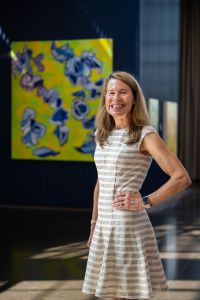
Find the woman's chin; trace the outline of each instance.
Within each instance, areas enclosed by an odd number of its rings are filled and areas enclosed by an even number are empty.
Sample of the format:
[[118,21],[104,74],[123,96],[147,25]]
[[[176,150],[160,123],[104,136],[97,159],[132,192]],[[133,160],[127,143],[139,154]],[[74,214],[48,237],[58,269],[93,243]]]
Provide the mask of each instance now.
[[113,117],[117,116],[121,116],[125,115],[125,112],[121,111],[109,111],[109,114],[113,116]]

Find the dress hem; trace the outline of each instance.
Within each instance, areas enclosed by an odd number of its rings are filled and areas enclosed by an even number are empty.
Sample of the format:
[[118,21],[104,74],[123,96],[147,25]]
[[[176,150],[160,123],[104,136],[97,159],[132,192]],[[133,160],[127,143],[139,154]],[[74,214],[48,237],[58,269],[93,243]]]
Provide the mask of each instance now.
[[129,299],[132,300],[152,300],[153,294],[149,297],[145,297],[141,296],[143,297],[138,296],[134,296],[134,298],[131,298],[131,296],[126,296],[118,294],[113,295],[108,297],[108,296],[101,294],[100,294],[93,292],[87,292],[82,290],[82,293],[89,295],[94,295],[96,297],[108,299],[117,298],[121,298],[129,300]]

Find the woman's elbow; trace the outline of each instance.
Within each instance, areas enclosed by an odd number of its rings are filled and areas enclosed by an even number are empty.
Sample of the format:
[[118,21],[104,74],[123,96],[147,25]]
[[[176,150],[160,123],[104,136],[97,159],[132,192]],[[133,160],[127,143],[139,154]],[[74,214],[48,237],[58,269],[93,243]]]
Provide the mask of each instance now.
[[191,185],[192,183],[192,181],[189,175],[187,176],[185,177],[187,177],[186,180],[186,185],[187,187]]
[[181,175],[179,178],[180,186],[181,184],[182,188],[186,188],[190,186],[192,183],[192,181],[188,173],[184,174],[186,173],[182,174]]

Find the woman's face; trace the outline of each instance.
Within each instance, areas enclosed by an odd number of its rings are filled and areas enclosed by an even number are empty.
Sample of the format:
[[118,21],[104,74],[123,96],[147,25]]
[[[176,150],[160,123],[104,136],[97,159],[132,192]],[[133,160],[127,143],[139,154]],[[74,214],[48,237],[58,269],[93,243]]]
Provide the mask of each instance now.
[[127,118],[129,117],[131,110],[132,107],[135,101],[134,102],[134,97],[131,89],[128,85],[117,79],[112,79],[108,82],[106,95],[105,97],[105,101],[106,109],[109,114],[113,116],[114,120],[117,117],[121,117],[123,116]]

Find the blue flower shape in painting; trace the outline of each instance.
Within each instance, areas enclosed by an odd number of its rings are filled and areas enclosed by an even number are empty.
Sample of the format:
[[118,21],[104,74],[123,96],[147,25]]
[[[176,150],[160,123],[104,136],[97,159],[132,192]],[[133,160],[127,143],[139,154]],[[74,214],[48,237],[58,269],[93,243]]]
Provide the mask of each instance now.
[[26,47],[25,46],[22,53],[17,52],[15,56],[15,53],[12,62],[12,66],[13,72],[15,75],[18,71],[19,74],[23,74],[21,73],[30,71],[31,67],[30,63],[30,59],[32,54],[32,50],[31,50]]
[[44,57],[44,54],[39,54],[35,57],[32,56],[33,52],[32,50],[26,47],[25,46],[22,53],[11,54],[13,59],[12,60],[12,66],[13,72],[15,75],[18,71],[19,74],[23,74],[25,72],[29,72],[32,70],[30,62],[32,60],[35,65],[40,72],[43,72],[45,68],[44,67],[41,62],[41,61]]
[[71,94],[74,95],[72,96],[79,97],[85,99],[86,98],[85,91],[83,90],[79,90],[81,91],[77,91]]
[[72,50],[69,46],[69,44],[63,45],[65,46],[57,47],[55,42],[52,42],[51,47],[51,52],[54,58],[58,61],[62,63],[63,62],[70,59],[70,58],[74,57],[73,48]]
[[93,116],[89,119],[83,119],[82,123],[84,128],[87,129],[95,129],[95,118],[96,120],[95,116],[96,115]]
[[35,65],[40,72],[42,72],[46,69],[45,68],[42,64],[41,61],[44,57],[44,54],[39,54],[35,57],[32,57],[32,59]]
[[77,120],[83,120],[88,113],[89,112],[89,108],[87,104],[86,105],[85,101],[84,101],[77,99],[73,101],[73,107],[72,112],[74,116]]
[[26,109],[23,115],[23,118],[21,124],[21,129],[23,132],[22,142],[28,146],[33,146],[38,144],[38,138],[44,136],[45,132],[45,126],[40,123],[35,121],[36,112],[32,109]]
[[102,68],[102,63],[96,58],[94,53],[88,51],[84,51],[82,54],[81,58],[84,64],[88,66],[88,67],[92,69],[94,68],[99,69],[100,72]]
[[52,119],[51,117],[52,122],[59,124],[57,125],[62,125],[67,119],[68,121],[68,113],[65,109],[61,108],[59,108],[59,110],[58,108],[54,114],[53,113]]
[[65,74],[70,80],[73,85],[75,85],[78,83],[78,79],[82,77],[90,77],[91,73],[91,68],[84,64],[80,57],[74,57],[72,58],[66,62],[65,69]]
[[53,133],[56,135],[59,140],[61,146],[62,146],[67,142],[69,134],[69,130],[66,126],[65,124],[63,125],[57,126]]
[[66,61],[65,70],[65,74],[70,80],[73,85],[77,85],[79,79],[79,81],[84,78],[89,78],[91,75],[92,69],[97,68],[95,69],[99,69],[99,73],[101,71],[102,67],[102,63],[97,59],[93,53],[86,51],[84,51],[81,57],[79,57],[75,56]]
[[89,90],[90,94],[90,96],[93,100],[94,99],[99,96],[101,95],[101,94],[100,90],[102,85],[103,85],[104,80],[102,79],[100,79],[95,82],[93,82],[84,77],[81,80],[81,84],[85,90],[86,89]]
[[20,80],[20,83],[23,89],[24,87],[27,90],[31,91],[35,88],[41,86],[43,86],[43,81],[42,77],[38,75],[34,75],[30,72],[28,72],[23,75],[22,76]]
[[89,154],[94,154],[95,149],[96,145],[94,141],[85,141],[82,145],[81,147],[75,147],[76,150],[82,153]]
[[50,156],[55,156],[59,154],[61,152],[57,152],[49,148],[45,147],[40,147],[35,149],[34,149],[32,153],[33,153],[33,155],[43,158]]
[[76,150],[82,153],[87,154],[94,154],[96,146],[95,137],[95,129],[87,135],[89,139],[84,142],[83,143],[80,147],[75,147]]
[[49,104],[52,108],[57,109],[60,107],[61,107],[62,103],[63,103],[62,99],[59,98],[59,95],[57,91],[53,88],[52,89],[44,91],[43,92],[43,98],[46,103],[50,103]]

